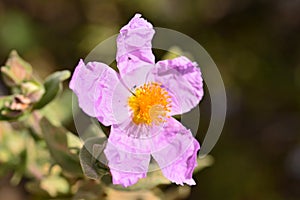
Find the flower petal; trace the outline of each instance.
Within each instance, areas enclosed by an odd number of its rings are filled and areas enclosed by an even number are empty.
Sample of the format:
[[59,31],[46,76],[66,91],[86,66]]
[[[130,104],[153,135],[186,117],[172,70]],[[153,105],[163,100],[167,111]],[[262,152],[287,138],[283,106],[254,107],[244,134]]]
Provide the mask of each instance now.
[[144,143],[145,145],[145,141],[126,135],[122,129],[117,125],[113,125],[111,129],[110,135],[108,140],[107,145],[104,151],[106,157],[108,161],[108,165],[110,168],[111,173],[113,177],[113,184],[121,184],[126,187],[136,183],[139,179],[145,177],[147,173],[150,160],[150,152],[142,148]]
[[144,178],[146,177],[147,173],[132,173],[120,171],[112,169],[110,169],[111,174],[112,176],[112,180],[113,184],[121,184],[123,187],[127,187],[132,185],[138,182],[139,179]]
[[119,80],[115,71],[104,63],[94,62],[89,62],[86,66],[82,59],[78,65],[75,70],[70,83],[70,87],[78,97],[79,107],[87,114],[92,117],[97,117],[100,122],[107,126],[113,124],[115,121],[112,110],[112,97],[115,86],[118,84]]
[[125,152],[123,153],[145,154],[149,154],[150,156],[151,150],[151,142],[153,138],[149,134],[154,134],[159,132],[160,131],[162,127],[151,127],[144,125],[137,125],[133,123],[131,117],[126,120],[120,124],[116,124],[112,125],[111,130],[109,137],[109,141],[112,145],[116,146],[119,150]]
[[193,143],[190,146],[183,155],[182,155],[174,162],[170,165],[161,169],[165,177],[169,179],[171,181],[177,184],[182,185],[185,183],[189,185],[196,185],[196,184],[192,177],[193,173],[194,170],[197,165],[197,152],[200,148],[199,142],[194,139]]
[[167,123],[163,132],[158,137],[153,140],[152,152],[151,154],[157,162],[162,170],[164,176],[173,182],[181,185],[184,183],[191,185],[194,185],[195,183],[192,178],[193,171],[196,166],[196,162],[197,152],[200,148],[198,141],[194,138],[190,131],[188,130],[180,123],[173,118],[170,118]]
[[189,111],[193,108],[199,103],[203,96],[203,82],[200,70],[195,62],[191,62],[188,58],[183,56],[170,60],[166,60],[160,61],[156,64],[156,68],[152,72],[156,81],[161,83],[167,90],[172,99],[171,110],[171,115],[183,114]]
[[146,64],[154,64],[155,60],[151,47],[152,47],[151,43],[153,36],[155,32],[152,25],[148,22],[145,19],[141,18],[141,14],[136,14],[130,21],[130,22],[121,29],[119,35],[117,39],[117,52],[116,59],[121,76],[137,68],[141,67]]

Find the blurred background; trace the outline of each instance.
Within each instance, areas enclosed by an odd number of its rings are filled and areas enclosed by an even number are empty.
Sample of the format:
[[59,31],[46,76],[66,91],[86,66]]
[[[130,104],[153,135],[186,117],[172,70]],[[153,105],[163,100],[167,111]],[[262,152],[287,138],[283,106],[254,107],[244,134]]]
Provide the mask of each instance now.
[[[36,73],[42,78],[57,70],[68,69],[72,71],[80,58],[84,58],[98,43],[118,32],[136,12],[140,13],[155,26],[176,30],[190,36],[201,44],[215,61],[223,78],[228,98],[228,107],[226,123],[219,141],[211,153],[215,161],[213,165],[198,173],[195,177],[198,186],[193,187],[190,199],[213,200],[217,199],[240,200],[265,199],[278,200],[282,199],[289,200],[300,199],[300,96],[300,0],[294,0],[191,0],[182,1],[178,0],[133,0],[129,1],[121,0],[106,1],[102,0],[53,0],[49,1],[35,0],[0,0],[0,61],[3,65],[10,51],[15,48],[20,55],[32,64]],[[207,127],[210,114],[209,108],[210,103],[208,94],[200,105],[202,119],[198,136],[201,142]],[[4,189],[6,193],[14,189],[5,186],[6,181],[3,177],[0,181],[0,195]],[[75,132],[71,119],[64,122],[67,127]]]

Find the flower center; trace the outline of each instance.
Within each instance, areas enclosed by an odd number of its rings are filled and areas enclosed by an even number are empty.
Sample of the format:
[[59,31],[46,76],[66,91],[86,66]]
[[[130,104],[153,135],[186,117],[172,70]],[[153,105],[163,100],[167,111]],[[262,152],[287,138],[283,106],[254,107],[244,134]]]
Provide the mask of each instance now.
[[149,83],[146,83],[140,87],[136,88],[132,96],[130,96],[128,100],[128,104],[132,112],[132,119],[134,123],[139,124],[144,124],[151,125],[153,124],[158,125],[166,121],[165,119],[170,116],[166,115],[170,112],[170,97],[165,89],[161,87],[161,84],[153,82]]

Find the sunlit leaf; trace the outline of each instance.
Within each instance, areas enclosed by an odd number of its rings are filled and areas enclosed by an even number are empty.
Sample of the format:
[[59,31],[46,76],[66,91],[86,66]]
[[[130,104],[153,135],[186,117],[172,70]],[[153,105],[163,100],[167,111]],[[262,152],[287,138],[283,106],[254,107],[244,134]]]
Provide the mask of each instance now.
[[82,147],[82,143],[78,137],[73,134],[69,132],[67,134],[67,143],[69,148],[76,148],[80,149]]
[[49,193],[50,196],[54,197],[59,194],[64,194],[68,193],[69,189],[69,185],[66,179],[63,178],[59,176],[48,176],[50,177],[46,177],[41,180],[40,187]]

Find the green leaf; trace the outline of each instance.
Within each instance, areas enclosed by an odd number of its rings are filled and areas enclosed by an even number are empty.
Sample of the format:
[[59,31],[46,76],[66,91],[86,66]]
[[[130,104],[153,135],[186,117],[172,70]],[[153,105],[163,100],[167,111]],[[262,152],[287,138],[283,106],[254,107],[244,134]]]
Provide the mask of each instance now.
[[91,138],[86,141],[79,154],[81,166],[84,173],[87,177],[96,180],[100,180],[104,175],[108,174],[108,170],[104,164],[99,161],[100,160],[102,161],[106,159],[103,153],[104,148],[106,143],[107,138],[94,137],[96,138]]
[[34,105],[34,109],[40,109],[42,108],[52,101],[57,95],[60,91],[62,87],[62,82],[70,77],[71,73],[67,70],[63,70],[65,71],[59,71],[54,73],[47,77],[45,82],[44,84],[45,92],[40,101],[38,102]]
[[66,173],[74,177],[82,177],[82,171],[80,167],[78,156],[79,155],[72,154],[69,149],[68,146],[67,136],[68,132],[67,130],[61,127],[57,127],[51,124],[48,119],[44,118],[42,118],[40,122],[41,129],[45,140],[48,147],[51,155],[54,160],[55,160],[57,164],[59,164]]
[[62,93],[59,96],[59,98],[57,98],[41,110],[39,110],[42,114],[48,118],[53,124],[57,125],[68,124],[72,122],[73,122],[72,104],[70,102],[72,101],[72,97],[73,93],[68,89],[64,89]]

